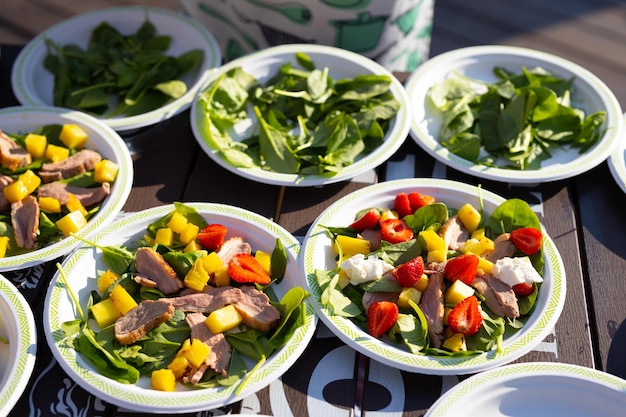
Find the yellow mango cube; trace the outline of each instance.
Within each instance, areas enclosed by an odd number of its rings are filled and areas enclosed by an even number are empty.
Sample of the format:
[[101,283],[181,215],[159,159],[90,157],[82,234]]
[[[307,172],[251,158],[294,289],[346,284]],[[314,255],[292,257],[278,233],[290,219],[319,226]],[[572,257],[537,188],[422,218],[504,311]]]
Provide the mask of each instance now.
[[271,254],[260,250],[255,251],[255,257],[256,259],[263,268],[268,274],[271,274]]
[[463,300],[468,297],[473,296],[474,292],[474,288],[466,284],[460,280],[455,280],[446,291],[444,297],[445,304],[450,306],[454,306]]
[[97,283],[98,293],[103,294],[120,276],[109,269],[103,273],[98,277]]
[[88,137],[87,133],[79,126],[75,124],[64,124],[59,135],[59,138],[64,145],[69,148],[74,149],[78,149],[84,147]]
[[188,350],[186,351],[184,355],[187,360],[194,368],[198,368],[203,365],[210,352],[210,348],[207,344],[202,341],[198,339],[193,339]]
[[209,275],[203,265],[203,261],[201,257],[195,260],[193,265],[187,273],[184,278],[184,285],[189,288],[200,291],[205,287],[209,279]]
[[68,200],[65,205],[70,212],[78,211],[82,213],[83,216],[87,217],[88,213],[87,211],[81,202],[74,194],[70,193],[68,195]]
[[481,238],[485,237],[485,229],[483,228],[479,229],[477,229],[473,232],[471,233],[470,237],[474,239],[480,240]]
[[199,231],[199,227],[196,225],[190,222],[189,221],[186,225],[185,229],[181,232],[180,233],[179,239],[182,243],[187,244],[192,242],[195,241]]
[[185,216],[175,210],[172,215],[170,219],[166,225],[176,233],[182,233],[185,229],[188,223],[188,221]]
[[65,147],[59,146],[53,144],[49,144],[46,148],[45,157],[53,162],[58,162],[65,159],[69,157],[69,149]]
[[459,210],[457,213],[459,219],[465,228],[471,233],[475,231],[478,227],[480,223],[481,219],[481,215],[475,207],[469,203],[465,203]]
[[155,243],[161,244],[167,246],[172,246],[174,237],[173,234],[173,230],[168,227],[164,227],[166,228],[161,228],[157,230],[155,238]]
[[418,238],[425,245],[427,252],[438,250],[447,250],[447,245],[444,239],[440,236],[432,229],[428,229],[423,231],[419,232]]
[[219,287],[226,286],[230,285],[230,278],[226,265],[218,270],[213,274],[213,282],[215,286]]
[[23,182],[28,190],[29,194],[35,191],[41,183],[40,177],[36,175],[33,171],[29,169],[19,176],[19,180]]
[[27,152],[31,154],[32,158],[35,159],[43,158],[45,155],[45,151],[47,144],[47,137],[42,135],[35,134],[29,133],[25,139],[25,144]]
[[399,307],[405,309],[411,309],[410,301],[413,301],[418,306],[421,298],[422,292],[413,287],[404,287],[401,291],[397,303]]
[[96,164],[94,168],[94,181],[99,183],[114,182],[116,178],[119,171],[118,165],[112,161],[107,159],[103,159]]
[[237,327],[242,321],[242,317],[233,305],[228,305],[211,312],[204,322],[211,332],[215,334],[222,333]]
[[398,213],[392,210],[388,209],[384,209],[381,214],[381,218],[380,218],[379,222],[383,222],[384,220],[391,219],[395,219],[399,218],[399,217]]
[[138,305],[137,303],[123,286],[118,284],[114,287],[109,296],[112,302],[123,315]]
[[174,391],[176,387],[176,378],[172,370],[168,369],[160,369],[152,372],[151,377],[151,385],[152,389],[161,391],[170,392]]
[[343,259],[349,258],[356,254],[361,254],[368,255],[371,251],[371,244],[369,240],[342,235],[337,235],[335,242],[335,250],[338,254],[340,246],[343,255]]
[[204,268],[208,274],[214,274],[219,270],[225,267],[223,262],[216,252],[212,252],[207,255],[201,258],[203,263]]
[[422,274],[414,286],[417,290],[423,292],[425,291],[427,287],[429,282],[429,278],[427,274]]
[[463,351],[467,350],[465,341],[463,333],[455,333],[445,339],[442,345],[443,348],[448,350],[452,352],[456,352]]
[[115,322],[122,314],[109,297],[95,304],[90,308],[90,310],[96,322],[101,329],[107,327]]
[[184,355],[178,355],[168,364],[167,368],[171,370],[174,373],[175,379],[179,379],[183,377],[183,376],[187,371],[190,366],[189,362]]
[[187,244],[183,250],[183,252],[187,253],[188,252],[196,252],[202,250],[202,248],[200,244],[197,241],[193,240]]
[[60,219],[55,223],[56,225],[61,231],[65,236],[69,236],[73,233],[75,233],[84,227],[87,223],[85,216],[79,211],[75,211],[69,213]]
[[8,202],[12,203],[17,202],[22,200],[30,194],[26,185],[24,182],[18,179],[12,183],[6,186],[3,191],[4,196]]
[[447,258],[447,252],[449,252],[445,249],[440,249],[442,250],[433,250],[428,252],[426,261],[427,263],[436,262],[444,262]]
[[477,269],[482,269],[485,273],[490,274],[491,274],[493,266],[494,266],[493,262],[490,261],[484,258],[479,256],[479,262],[477,266]]
[[0,236],[0,258],[6,257],[6,253],[10,247],[10,238],[7,236]]
[[61,204],[59,200],[53,197],[39,197],[39,206],[41,210],[52,213],[61,213]]

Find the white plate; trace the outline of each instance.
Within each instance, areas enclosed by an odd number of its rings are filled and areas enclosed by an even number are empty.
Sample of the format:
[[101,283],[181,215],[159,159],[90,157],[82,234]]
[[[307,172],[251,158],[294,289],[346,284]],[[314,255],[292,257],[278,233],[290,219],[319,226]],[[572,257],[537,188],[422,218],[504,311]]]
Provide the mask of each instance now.
[[591,416],[622,417],[626,408],[626,381],[606,373],[589,368],[569,364],[555,363],[520,363],[506,366],[477,374],[450,389],[432,405],[424,417],[503,417],[507,416],[524,417],[586,417]]
[[[621,141],[610,156],[608,160],[608,164],[611,172],[615,180],[622,191],[626,193],[626,163],[625,159],[626,147],[626,128],[625,127],[621,137]],[[625,126],[626,126],[626,117],[626,113],[624,114]]]
[[218,164],[228,170],[245,178],[262,183],[285,186],[315,186],[345,181],[374,168],[385,162],[401,145],[405,141],[410,129],[409,112],[409,101],[403,86],[389,71],[375,62],[361,55],[335,47],[310,44],[297,44],[272,47],[243,57],[230,62],[211,74],[199,93],[213,80],[235,67],[241,67],[259,80],[262,84],[275,75],[280,67],[289,62],[299,68],[294,53],[301,52],[308,54],[318,69],[329,68],[329,76],[336,80],[353,78],[358,75],[371,74],[388,75],[391,79],[390,91],[400,103],[400,109],[391,123],[383,144],[369,154],[358,159],[352,164],[343,168],[340,173],[332,177],[326,177],[310,175],[304,176],[272,172],[256,168],[242,168],[234,167],[219,156],[216,149],[211,146],[204,128],[204,112],[197,98],[192,102],[191,117],[191,124],[194,135],[204,151]]
[[[176,392],[163,392],[150,389],[150,379],[143,376],[136,385],[123,384],[101,375],[81,356],[64,345],[61,323],[77,318],[73,304],[64,286],[58,282],[58,272],[51,283],[47,293],[44,312],[44,327],[47,341],[55,357],[66,372],[82,387],[99,398],[121,407],[147,412],[170,413],[194,412],[223,406],[237,401],[261,389],[279,377],[292,365],[305,349],[313,334],[317,320],[308,302],[306,324],[298,329],[285,346],[270,357],[263,366],[253,373],[240,393],[236,393],[239,384],[229,387],[205,389],[186,389],[179,384]],[[242,236],[253,248],[272,252],[276,238],[280,238],[288,254],[287,270],[283,281],[275,288],[277,296],[281,297],[290,288],[296,286],[306,287],[299,271],[297,258],[300,250],[299,242],[283,228],[260,215],[232,206],[202,203],[185,203],[193,207],[211,223],[220,223],[229,229],[227,236]],[[101,252],[88,247],[81,246],[63,262],[63,270],[72,289],[77,292],[84,310],[89,292],[95,289],[96,270],[105,270]],[[134,242],[143,236],[148,225],[173,211],[173,205],[167,205],[131,214],[105,229],[93,239],[101,245],[111,245]],[[249,363],[249,369],[255,364]]]
[[314,308],[323,322],[345,343],[362,353],[382,363],[398,369],[426,374],[453,375],[473,373],[505,364],[525,354],[544,339],[552,329],[561,313],[565,299],[566,284],[564,267],[556,247],[550,238],[544,233],[544,243],[545,263],[543,275],[544,281],[539,292],[533,312],[522,329],[504,340],[502,352],[491,351],[469,357],[442,357],[411,354],[406,350],[373,337],[346,318],[334,315],[331,308],[322,304],[320,300],[321,293],[313,274],[316,269],[329,270],[336,268],[335,253],[324,226],[344,227],[350,224],[358,211],[371,207],[393,207],[394,198],[398,193],[416,191],[432,196],[445,203],[451,208],[458,208],[468,202],[479,208],[479,194],[483,199],[485,216],[506,200],[488,191],[469,185],[448,180],[426,179],[404,179],[380,183],[360,189],[344,197],[326,209],[315,221],[306,235],[301,256],[301,268],[308,282]]
[[[482,178],[511,183],[528,183],[532,184],[558,180],[571,177],[591,169],[607,159],[619,141],[623,123],[622,112],[619,102],[609,88],[592,73],[576,64],[551,54],[523,48],[507,46],[476,46],[446,52],[431,59],[419,66],[406,82],[406,87],[411,103],[412,137],[421,147],[438,160],[462,172]],[[472,78],[494,83],[497,79],[493,73],[494,66],[501,66],[513,72],[520,72],[522,67],[532,68],[538,66],[558,74],[563,78],[575,77],[572,101],[574,106],[582,109],[588,114],[603,110],[608,113],[603,127],[608,127],[607,134],[591,149],[580,156],[577,149],[555,151],[552,157],[542,162],[542,168],[537,170],[513,170],[477,165],[451,153],[438,142],[437,137],[442,121],[442,112],[434,107],[427,98],[429,88],[445,79],[452,72],[460,72]]]
[[96,10],[70,18],[44,31],[31,40],[20,53],[14,63],[11,76],[13,90],[19,102],[25,104],[52,106],[54,80],[52,74],[42,66],[47,52],[45,39],[51,39],[60,46],[73,43],[85,49],[94,27],[105,21],[125,35],[135,33],[147,16],[154,25],[158,34],[171,36],[172,41],[166,54],[176,56],[193,49],[204,50],[204,59],[199,68],[185,75],[182,79],[189,87],[186,94],[162,107],[146,113],[130,117],[120,116],[113,118],[100,118],[104,123],[118,131],[127,131],[155,124],[167,119],[187,109],[208,71],[221,65],[221,54],[218,44],[210,32],[196,21],[177,13],[163,9],[137,6],[135,7],[116,7]]
[[[83,127],[89,137],[85,148],[97,151],[105,158],[118,164],[119,170],[116,180],[111,186],[111,194],[104,200],[99,211],[77,234],[81,237],[86,238],[114,219],[122,209],[131,191],[133,180],[133,163],[127,147],[117,133],[112,129],[90,116],[80,112],[61,108],[33,106],[20,106],[0,109],[0,129],[7,133],[25,133],[49,124],[75,123]],[[20,255],[0,258],[0,271],[13,270],[29,267],[55,259],[68,253],[79,244],[78,240],[70,237],[61,240],[51,245]]]
[[36,329],[33,314],[27,302],[12,282],[0,274],[0,335],[9,341],[8,345],[0,342],[0,405],[0,416],[6,416],[20,398],[31,376],[34,367],[36,356]]

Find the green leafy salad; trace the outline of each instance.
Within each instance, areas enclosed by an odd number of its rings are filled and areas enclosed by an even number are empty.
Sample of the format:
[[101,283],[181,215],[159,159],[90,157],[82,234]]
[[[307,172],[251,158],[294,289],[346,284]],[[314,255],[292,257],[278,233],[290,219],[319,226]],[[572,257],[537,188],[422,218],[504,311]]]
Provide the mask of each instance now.
[[544,266],[543,241],[540,224],[536,215],[524,200],[511,199],[501,204],[489,215],[467,203],[460,207],[450,207],[432,197],[415,192],[398,194],[389,207],[366,208],[355,214],[354,222],[344,227],[326,227],[337,255],[337,267],[330,270],[315,270],[315,277],[320,289],[320,302],[331,309],[333,314],[348,319],[369,334],[416,355],[449,356],[466,356],[494,350],[501,351],[504,337],[515,334],[522,327],[533,310],[543,281],[541,274]]
[[[296,330],[305,323],[306,306],[303,301],[309,294],[300,287],[290,288],[279,300],[273,288],[283,280],[287,263],[287,254],[279,238],[272,250],[266,253],[255,247],[247,253],[228,255],[219,250],[234,243],[245,247],[247,243],[218,224],[209,224],[193,207],[175,202],[175,210],[147,227],[144,237],[138,241],[114,246],[101,246],[87,242],[101,251],[107,270],[96,272],[97,291],[92,291],[84,314],[74,292],[61,271],[60,279],[67,287],[79,312],[79,318],[62,324],[65,335],[64,343],[79,352],[103,375],[123,383],[134,384],[143,376],[151,378],[153,390],[174,391],[178,384],[195,389],[241,384],[277,350],[284,346]],[[164,303],[170,310],[167,316],[130,341],[126,340],[147,323],[135,328],[133,321],[145,313],[135,314],[139,310],[152,307],[155,302]],[[150,267],[137,255],[142,250],[159,260],[159,269],[170,271],[178,287],[173,291],[167,291],[158,281],[156,286],[150,284]],[[245,320],[248,313],[260,322],[268,311],[275,313],[270,324],[263,329]],[[263,309],[253,314],[245,312],[252,304]],[[256,301],[238,307],[250,294]],[[255,366],[250,370],[244,358],[248,358]],[[265,284],[259,284],[261,275],[267,277]],[[130,333],[126,327],[129,323],[132,328]]]
[[586,115],[582,109],[578,108],[572,98],[574,78],[564,79],[539,67],[532,69],[522,68],[522,73],[514,73],[497,66],[493,71],[499,81],[492,83],[486,83],[458,73],[429,88],[428,97],[443,114],[443,122],[438,134],[438,139],[442,145],[455,155],[478,164],[509,169],[526,170],[541,169],[541,162],[549,158],[556,149],[575,148],[584,153],[594,146],[603,135],[606,112],[600,111]]
[[[332,80],[328,68],[318,69],[307,54],[297,52],[296,57],[301,68],[297,68],[290,63],[285,64],[264,84],[240,67],[233,68],[214,80],[200,95],[200,103],[205,113],[203,128],[211,146],[232,166],[246,168],[257,168],[280,173],[307,175],[334,176],[357,158],[370,152],[382,144],[386,132],[400,105],[389,89],[391,78],[384,75],[359,75],[352,79]],[[257,120],[257,127],[247,130],[241,127],[251,120]]]
[[203,59],[203,52],[198,49],[191,50],[177,57],[166,55],[171,42],[171,36],[156,34],[156,27],[147,19],[135,33],[125,36],[107,22],[103,22],[93,30],[87,48],[83,49],[75,44],[59,45],[50,39],[45,39],[48,53],[44,61],[44,67],[54,75],[53,105],[70,108],[108,117],[137,115],[154,110],[184,95],[189,88],[181,77],[199,66]]

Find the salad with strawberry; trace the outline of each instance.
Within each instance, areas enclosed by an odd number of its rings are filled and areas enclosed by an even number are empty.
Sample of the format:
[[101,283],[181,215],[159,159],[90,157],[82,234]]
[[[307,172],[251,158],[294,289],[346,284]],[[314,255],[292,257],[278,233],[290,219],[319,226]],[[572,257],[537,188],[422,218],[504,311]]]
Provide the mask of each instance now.
[[536,215],[524,200],[508,199],[487,216],[481,207],[466,203],[458,207],[451,207],[429,195],[410,191],[397,193],[389,207],[368,207],[354,214],[354,220],[343,227],[322,226],[332,238],[337,266],[331,270],[315,269],[315,277],[321,293],[320,301],[338,316],[347,318],[374,337],[402,346],[415,355],[455,356],[471,355],[494,350],[501,351],[504,337],[520,330],[533,309],[543,281],[544,254],[542,227]]

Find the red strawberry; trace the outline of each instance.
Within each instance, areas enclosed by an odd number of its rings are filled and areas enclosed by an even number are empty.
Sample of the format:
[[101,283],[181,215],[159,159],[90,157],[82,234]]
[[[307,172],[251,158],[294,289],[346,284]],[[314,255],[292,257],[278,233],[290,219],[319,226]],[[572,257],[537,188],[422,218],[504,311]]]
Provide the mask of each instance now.
[[209,224],[198,233],[197,238],[202,247],[210,251],[216,251],[220,248],[223,243],[225,236],[227,232],[227,228],[220,224]]
[[351,224],[350,228],[354,229],[360,232],[365,230],[374,228],[378,223],[381,217],[380,213],[377,208],[372,208],[366,212],[360,217]]
[[471,335],[477,333],[482,324],[482,319],[477,300],[473,295],[463,300],[454,307],[453,307],[448,316],[448,324],[451,330],[455,333],[461,333],[465,335]]
[[398,266],[393,270],[392,269],[392,274],[400,286],[405,287],[413,287],[417,282],[424,272],[424,266],[423,257],[419,256],[403,264]]
[[241,283],[257,283],[263,285],[270,284],[271,278],[265,270],[259,263],[254,256],[246,253],[239,253],[232,258],[228,265],[228,275],[235,281]]
[[479,260],[478,256],[470,253],[468,253],[449,259],[446,263],[444,273],[445,277],[452,282],[458,279],[470,286],[475,277]]
[[372,304],[369,308],[367,313],[368,319],[368,329],[370,334],[375,337],[379,337],[390,329],[395,323],[397,319],[399,310],[397,305],[395,303],[388,301],[379,301]]
[[517,248],[526,255],[531,255],[537,252],[541,249],[542,241],[542,232],[536,228],[530,227],[527,227],[514,230],[510,233],[510,239]]
[[514,285],[512,288],[516,295],[519,296],[526,296],[532,293],[534,293],[533,292],[535,288],[535,284],[532,282],[524,282]]
[[408,240],[413,238],[413,232],[411,228],[401,219],[397,219],[391,218],[392,219],[387,219],[380,222],[380,226],[381,238],[386,241],[393,244],[400,243]]
[[423,194],[416,192],[410,192],[407,197],[410,203],[411,209],[413,213],[420,208],[434,203],[436,199],[432,196]]
[[412,214],[413,213],[410,202],[407,195],[404,193],[400,193],[396,195],[394,203],[394,209],[398,214],[401,218]]

